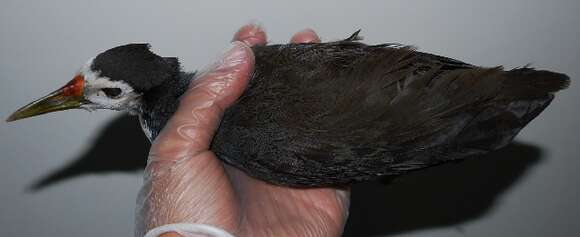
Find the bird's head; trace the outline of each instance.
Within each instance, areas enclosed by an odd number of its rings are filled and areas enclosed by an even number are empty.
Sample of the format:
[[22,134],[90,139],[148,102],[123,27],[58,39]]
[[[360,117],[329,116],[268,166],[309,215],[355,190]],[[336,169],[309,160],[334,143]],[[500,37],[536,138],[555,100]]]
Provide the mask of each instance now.
[[129,44],[110,49],[89,60],[68,83],[59,89],[19,109],[10,116],[6,121],[12,121],[47,113],[57,111],[72,109],[83,109],[87,110],[106,109],[139,113],[142,100],[142,96],[150,90],[158,86],[179,72],[179,64],[176,58],[167,58],[161,57],[151,52],[148,44]]

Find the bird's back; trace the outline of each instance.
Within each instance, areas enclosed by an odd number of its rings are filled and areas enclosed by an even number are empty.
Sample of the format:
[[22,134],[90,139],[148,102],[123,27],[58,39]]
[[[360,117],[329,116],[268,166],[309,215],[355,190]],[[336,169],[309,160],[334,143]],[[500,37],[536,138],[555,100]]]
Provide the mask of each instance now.
[[523,68],[505,72],[500,68],[480,68],[455,60],[415,51],[411,48],[394,45],[369,46],[360,43],[347,40],[332,43],[259,46],[254,48],[256,68],[248,87],[236,104],[227,109],[211,147],[218,157],[256,177],[280,184],[296,186],[314,186],[340,184],[369,179],[381,175],[396,175],[500,148],[510,142],[520,129],[540,113],[553,100],[553,93],[568,86],[568,78],[562,74]]

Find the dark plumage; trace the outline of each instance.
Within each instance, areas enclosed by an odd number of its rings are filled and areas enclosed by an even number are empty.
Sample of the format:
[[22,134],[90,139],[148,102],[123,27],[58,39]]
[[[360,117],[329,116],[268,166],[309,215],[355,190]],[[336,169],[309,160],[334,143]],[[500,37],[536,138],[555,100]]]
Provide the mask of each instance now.
[[[255,70],[246,90],[234,105],[226,109],[220,126],[211,144],[211,150],[222,160],[256,177],[273,183],[294,186],[318,186],[337,185],[370,179],[379,176],[394,176],[497,149],[509,143],[520,130],[547,107],[557,91],[567,87],[570,79],[563,74],[526,68],[504,71],[501,67],[481,68],[452,59],[415,51],[413,48],[394,44],[368,45],[358,42],[357,32],[346,40],[328,43],[257,46],[253,48],[256,61]],[[145,44],[130,44],[109,50],[96,57],[91,68],[113,81],[124,81],[140,93],[138,111],[143,126],[150,139],[154,139],[177,108],[180,98],[195,74],[181,72],[177,58],[164,58],[151,53]],[[103,92],[113,100],[119,91],[103,87]],[[17,112],[10,120],[33,116],[27,112]],[[115,104],[106,104],[101,107],[121,109]],[[41,106],[37,113],[49,111]]]

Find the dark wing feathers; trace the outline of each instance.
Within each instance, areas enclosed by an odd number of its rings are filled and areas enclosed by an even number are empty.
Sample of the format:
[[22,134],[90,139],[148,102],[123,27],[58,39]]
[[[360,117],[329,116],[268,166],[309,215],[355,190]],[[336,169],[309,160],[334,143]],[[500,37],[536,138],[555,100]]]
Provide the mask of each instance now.
[[[350,40],[324,44],[306,44],[259,46],[253,49],[256,55],[256,69],[248,88],[237,104],[226,110],[222,124],[215,137],[212,146],[217,155],[251,174],[280,184],[306,186],[346,183],[386,174],[395,175],[498,148],[509,142],[518,131],[545,108],[552,99],[551,93],[565,87],[568,82],[564,75],[524,68],[506,72],[499,68],[479,68],[453,59],[417,52],[410,47],[395,47],[391,45],[369,46]],[[356,39],[356,34],[348,38]]]
[[570,82],[568,75],[542,70],[535,70],[532,68],[524,68],[516,69],[506,72],[506,80],[504,84],[505,90],[503,95],[506,99],[535,97],[542,94],[551,93],[567,88]]

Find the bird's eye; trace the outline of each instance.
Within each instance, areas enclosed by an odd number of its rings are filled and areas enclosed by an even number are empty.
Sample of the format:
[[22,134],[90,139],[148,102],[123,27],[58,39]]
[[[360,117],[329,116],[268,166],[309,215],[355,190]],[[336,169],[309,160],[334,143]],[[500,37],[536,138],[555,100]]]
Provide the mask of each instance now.
[[115,98],[119,96],[122,92],[123,91],[119,88],[102,88],[101,91],[103,91],[107,96],[111,98]]

